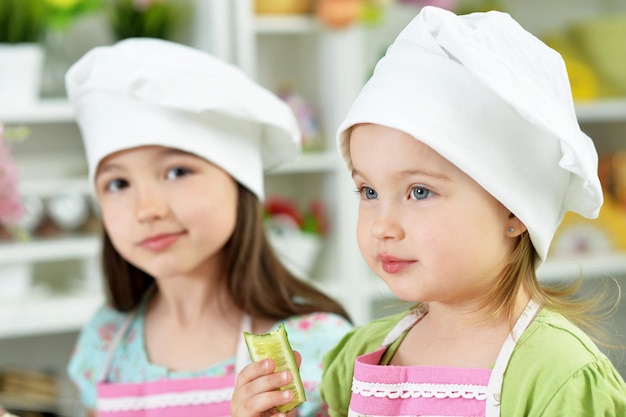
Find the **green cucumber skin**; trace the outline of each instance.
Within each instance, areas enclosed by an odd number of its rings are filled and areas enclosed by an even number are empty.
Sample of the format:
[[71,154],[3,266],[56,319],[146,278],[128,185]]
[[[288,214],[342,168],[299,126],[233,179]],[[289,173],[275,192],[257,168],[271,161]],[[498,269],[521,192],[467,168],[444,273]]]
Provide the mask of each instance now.
[[[251,359],[255,362],[268,358],[272,358],[276,364],[277,367],[275,371],[288,370],[292,371],[293,381],[292,379],[293,388],[289,388],[289,385],[280,388],[281,390],[290,389],[294,392],[294,398],[290,403],[278,406],[277,410],[282,413],[286,413],[294,409],[306,401],[306,396],[299,371],[294,354],[289,342],[285,328],[282,322],[278,328],[268,333],[258,335],[244,332],[244,337]],[[265,345],[272,343],[276,343],[280,349],[280,352],[265,352],[261,349],[256,349],[254,344],[260,344]],[[282,357],[286,365],[280,368],[278,365]]]

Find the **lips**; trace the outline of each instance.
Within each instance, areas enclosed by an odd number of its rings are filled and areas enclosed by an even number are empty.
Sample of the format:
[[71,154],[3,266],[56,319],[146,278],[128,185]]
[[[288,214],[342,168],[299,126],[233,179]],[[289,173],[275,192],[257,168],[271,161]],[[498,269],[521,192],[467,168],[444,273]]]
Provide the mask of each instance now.
[[380,261],[382,269],[387,273],[395,274],[401,272],[405,270],[417,261],[402,259],[384,255],[380,255],[376,258]]
[[140,242],[140,246],[150,251],[155,252],[163,251],[171,246],[180,238],[182,234],[178,233],[170,233],[166,234],[161,234],[150,237]]

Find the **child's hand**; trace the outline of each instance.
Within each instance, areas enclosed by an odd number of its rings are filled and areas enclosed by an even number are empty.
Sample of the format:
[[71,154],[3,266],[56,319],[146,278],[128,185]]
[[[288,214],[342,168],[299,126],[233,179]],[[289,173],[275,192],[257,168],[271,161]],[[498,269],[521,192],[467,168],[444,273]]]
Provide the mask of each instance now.
[[[285,414],[277,412],[275,407],[281,405],[289,403],[293,398],[293,394],[290,390],[280,391],[279,388],[288,384],[293,379],[289,371],[274,373],[275,365],[273,359],[265,359],[244,367],[238,375],[230,407],[232,417],[260,417],[285,416]],[[298,352],[294,351],[296,362],[300,366],[301,356]],[[295,416],[295,409],[287,414],[287,416]]]

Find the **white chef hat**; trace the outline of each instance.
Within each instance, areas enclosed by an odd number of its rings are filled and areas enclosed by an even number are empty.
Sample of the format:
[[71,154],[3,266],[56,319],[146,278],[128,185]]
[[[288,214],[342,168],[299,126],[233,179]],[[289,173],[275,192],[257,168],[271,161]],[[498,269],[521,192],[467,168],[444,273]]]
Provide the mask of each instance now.
[[430,6],[424,8],[403,30],[377,65],[373,75],[359,94],[338,130],[337,139],[342,156],[350,170],[349,140],[350,128],[358,123],[372,123],[398,129],[425,143],[470,176],[518,217],[527,228],[539,259],[538,266],[545,259],[555,232],[566,211],[574,211],[588,218],[596,218],[604,199],[597,173],[598,156],[591,139],[581,131],[577,121],[565,65],[560,55],[525,30],[507,14],[494,11],[458,16],[449,11]]
[[70,68],[66,75],[66,86],[69,99],[73,106],[82,135],[89,168],[90,184],[101,160],[114,152],[145,145],[158,145],[180,149],[198,155],[219,166],[262,200],[264,196],[263,174],[283,162],[295,158],[300,149],[300,132],[294,114],[285,103],[272,93],[255,83],[236,67],[192,47],[157,39],[137,38],[123,40],[112,46],[97,47],[89,51]]

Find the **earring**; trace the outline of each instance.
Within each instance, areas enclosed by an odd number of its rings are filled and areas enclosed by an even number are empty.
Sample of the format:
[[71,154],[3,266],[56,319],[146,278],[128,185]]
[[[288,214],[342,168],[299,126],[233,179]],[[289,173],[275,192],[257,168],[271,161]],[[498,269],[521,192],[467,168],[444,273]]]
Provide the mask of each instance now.
[[513,229],[512,227],[508,229],[508,233],[513,233],[514,231],[514,227]]

